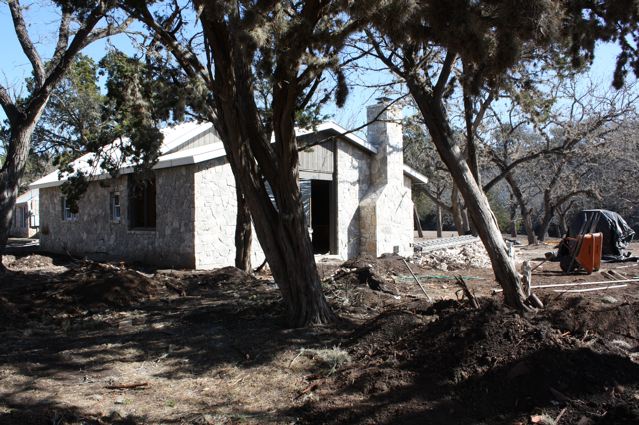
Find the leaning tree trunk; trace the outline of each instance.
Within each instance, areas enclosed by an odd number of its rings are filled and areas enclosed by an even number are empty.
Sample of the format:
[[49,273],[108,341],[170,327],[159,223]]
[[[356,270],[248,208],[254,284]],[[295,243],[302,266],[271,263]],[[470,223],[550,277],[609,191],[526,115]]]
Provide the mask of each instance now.
[[[215,62],[229,66],[216,68],[216,86],[214,92],[217,129],[220,134],[230,164],[252,218],[256,234],[286,306],[289,325],[296,327],[333,322],[336,318],[322,293],[321,284],[314,257],[311,241],[307,231],[298,180],[299,176],[299,160],[294,130],[294,111],[284,116],[274,105],[273,116],[281,118],[275,131],[276,143],[271,144],[270,135],[264,131],[256,105],[252,102],[251,77],[251,67],[243,63],[241,57],[235,56],[232,61],[227,58]],[[267,182],[276,201],[273,203],[266,189]],[[217,50],[215,54],[223,54],[223,51]]]
[[5,161],[0,171],[0,270],[4,268],[2,264],[2,256],[6,248],[8,240],[10,226],[22,176],[27,162],[29,152],[31,136],[35,127],[35,123],[20,125],[14,125],[11,131],[9,146],[6,155]]
[[236,220],[235,239],[236,254],[235,259],[235,267],[247,273],[251,272],[252,225],[250,212],[248,206],[242,193],[238,182],[236,180],[236,188],[237,210]]
[[503,289],[505,303],[510,306],[519,310],[529,310],[525,303],[526,298],[513,260],[508,256],[508,252],[495,217],[491,210],[488,200],[473,177],[472,173],[459,148],[455,143],[453,132],[450,126],[441,100],[426,92],[419,81],[412,78],[407,78],[407,85],[424,118],[433,142],[452,176],[458,189],[461,193],[473,223],[483,243],[490,258],[496,279]]

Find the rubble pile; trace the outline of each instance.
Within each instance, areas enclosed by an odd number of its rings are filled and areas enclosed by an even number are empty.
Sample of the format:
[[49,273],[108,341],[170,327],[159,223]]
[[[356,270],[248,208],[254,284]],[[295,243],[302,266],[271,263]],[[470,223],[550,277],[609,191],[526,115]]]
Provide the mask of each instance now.
[[480,241],[460,246],[430,251],[417,255],[414,261],[422,267],[431,268],[443,271],[470,268],[489,268],[491,265],[487,252]]
[[13,255],[4,255],[2,259],[3,264],[10,269],[22,271],[26,270],[35,269],[49,268],[54,266],[52,258],[47,256],[34,254],[21,257],[17,257]]

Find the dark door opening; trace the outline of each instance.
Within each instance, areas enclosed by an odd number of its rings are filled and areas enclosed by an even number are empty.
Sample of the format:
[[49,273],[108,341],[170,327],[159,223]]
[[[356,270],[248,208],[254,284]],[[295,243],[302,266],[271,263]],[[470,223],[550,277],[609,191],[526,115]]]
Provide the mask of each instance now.
[[331,192],[332,186],[332,181],[316,180],[311,180],[311,226],[313,230],[312,237],[313,249],[315,254],[325,254],[331,252],[332,226],[331,227],[332,216],[331,212],[332,200]]

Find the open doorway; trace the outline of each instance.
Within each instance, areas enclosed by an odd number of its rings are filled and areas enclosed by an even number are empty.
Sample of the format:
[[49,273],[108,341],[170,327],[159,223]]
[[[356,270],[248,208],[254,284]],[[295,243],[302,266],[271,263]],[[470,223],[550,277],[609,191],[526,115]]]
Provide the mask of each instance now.
[[333,181],[332,180],[308,179],[300,179],[300,188],[304,209],[306,225],[309,227],[309,231],[313,247],[314,254],[336,254],[336,210]]
[[331,191],[332,181],[316,180],[311,180],[311,226],[313,230],[312,238],[314,253],[319,254],[323,254],[330,253],[331,249]]

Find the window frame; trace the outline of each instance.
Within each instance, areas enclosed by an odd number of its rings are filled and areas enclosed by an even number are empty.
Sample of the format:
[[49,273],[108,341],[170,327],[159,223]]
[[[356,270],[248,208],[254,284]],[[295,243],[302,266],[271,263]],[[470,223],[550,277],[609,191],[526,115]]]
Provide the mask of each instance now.
[[77,213],[72,213],[68,204],[67,199],[66,197],[62,197],[62,221],[71,222],[79,221],[78,220],[79,212]]
[[[122,209],[121,200],[121,196],[119,191],[110,192],[109,202],[110,220],[112,223],[119,224],[122,222],[122,214],[121,216]],[[115,203],[117,198],[117,204]],[[115,215],[117,211],[117,216]]]

